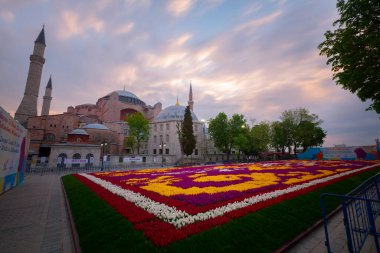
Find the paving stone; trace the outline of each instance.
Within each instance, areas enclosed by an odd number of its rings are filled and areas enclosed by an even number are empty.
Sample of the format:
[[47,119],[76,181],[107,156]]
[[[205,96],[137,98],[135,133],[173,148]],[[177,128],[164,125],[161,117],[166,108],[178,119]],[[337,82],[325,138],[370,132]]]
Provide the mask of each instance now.
[[0,196],[0,246],[1,252],[40,253],[51,253],[60,252],[67,253],[74,252],[73,247],[70,227],[69,227],[65,204],[63,197],[62,186],[60,180],[60,176],[52,174],[42,176],[36,175],[30,176],[26,176],[23,185],[19,186]]

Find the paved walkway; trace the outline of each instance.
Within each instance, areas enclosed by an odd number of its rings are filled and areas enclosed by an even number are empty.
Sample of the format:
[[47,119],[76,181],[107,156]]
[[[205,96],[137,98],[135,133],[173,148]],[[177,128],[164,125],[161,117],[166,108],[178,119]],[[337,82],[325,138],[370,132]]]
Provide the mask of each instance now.
[[[314,253],[327,252],[327,248],[325,245],[325,233],[323,224],[313,231],[291,248],[284,252],[289,253]],[[344,224],[343,221],[343,215],[342,210],[329,219],[328,224],[328,229],[331,251],[335,253],[341,253],[348,252],[347,242]],[[369,236],[366,241],[360,253],[375,253],[376,249],[373,237]],[[377,225],[378,229],[380,227],[378,223]],[[379,229],[376,230],[379,231]]]
[[0,196],[0,252],[25,253],[60,253],[58,252],[69,253],[74,252],[73,247],[71,234],[60,180],[60,176],[54,174],[41,176],[35,175],[25,177],[24,184],[9,191]]

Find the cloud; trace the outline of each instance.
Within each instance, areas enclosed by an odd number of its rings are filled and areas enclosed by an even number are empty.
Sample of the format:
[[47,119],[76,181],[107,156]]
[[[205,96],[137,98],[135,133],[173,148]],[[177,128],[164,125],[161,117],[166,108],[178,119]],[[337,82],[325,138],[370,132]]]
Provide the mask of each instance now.
[[173,16],[180,16],[184,15],[191,9],[195,2],[195,0],[171,0],[168,2],[167,9]]
[[237,32],[244,31],[253,32],[260,27],[273,22],[282,14],[282,11],[275,11],[273,13],[263,17],[262,18],[254,19],[250,21],[243,24],[239,25],[236,29]]
[[151,2],[150,0],[125,0],[125,4],[129,7],[134,8],[146,8],[150,6]]
[[134,27],[134,23],[132,22],[127,22],[127,23],[120,26],[116,28],[115,28],[113,33],[116,35],[121,35],[129,33],[133,28]]
[[254,13],[256,13],[260,10],[261,10],[263,6],[262,3],[256,2],[252,4],[246,8],[245,9],[243,13],[243,16],[248,16]]
[[75,36],[82,36],[89,31],[93,31],[98,33],[102,31],[104,27],[104,22],[93,15],[87,15],[79,14],[71,10],[64,10],[61,14],[61,18],[60,25],[58,33],[58,37],[62,39],[68,39]]
[[5,21],[9,23],[13,21],[14,20],[14,16],[13,12],[12,12],[9,10],[4,9],[0,11],[0,17]]

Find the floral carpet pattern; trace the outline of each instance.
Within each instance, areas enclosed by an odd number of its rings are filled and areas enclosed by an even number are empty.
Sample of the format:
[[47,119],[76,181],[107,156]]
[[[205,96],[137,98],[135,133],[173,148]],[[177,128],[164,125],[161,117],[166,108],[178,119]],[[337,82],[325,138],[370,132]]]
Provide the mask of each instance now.
[[221,224],[284,200],[289,199],[369,169],[380,164],[379,161],[310,161],[292,160],[270,162],[173,168],[126,171],[102,172],[75,175],[80,181],[86,185],[132,223],[136,229],[143,231],[144,235],[160,247]]

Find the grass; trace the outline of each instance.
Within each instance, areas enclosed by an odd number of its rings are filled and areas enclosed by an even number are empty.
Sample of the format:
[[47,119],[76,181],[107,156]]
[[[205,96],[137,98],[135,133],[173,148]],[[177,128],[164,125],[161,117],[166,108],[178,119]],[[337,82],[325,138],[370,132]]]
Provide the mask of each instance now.
[[[345,194],[360,184],[366,179],[380,172],[380,167],[360,174],[301,196],[297,197],[233,220],[227,223],[171,244],[165,247],[158,248],[143,236],[142,232],[135,230],[131,224],[88,188],[74,177],[69,175],[62,178],[80,240],[80,245],[83,253],[92,252],[273,252],[322,218],[319,203],[320,194],[327,192],[341,194]],[[339,205],[338,199],[330,199],[327,203],[329,212]]]

